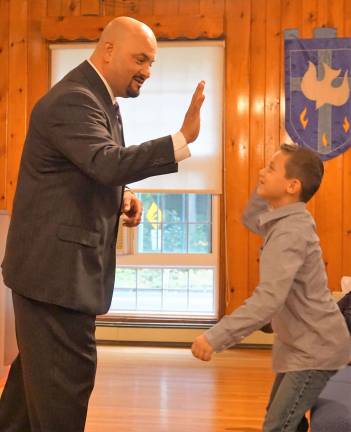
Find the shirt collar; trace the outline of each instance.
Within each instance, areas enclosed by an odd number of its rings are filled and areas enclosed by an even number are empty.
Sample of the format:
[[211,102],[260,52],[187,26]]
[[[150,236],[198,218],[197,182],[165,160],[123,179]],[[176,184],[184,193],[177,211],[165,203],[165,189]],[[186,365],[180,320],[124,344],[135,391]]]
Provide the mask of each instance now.
[[276,209],[270,210],[264,213],[259,216],[259,222],[261,226],[265,225],[266,223],[280,219],[293,214],[300,213],[304,213],[306,210],[306,204],[303,202],[296,202],[291,204],[285,205]]
[[116,101],[116,99],[110,86],[107,81],[101,73],[91,61],[92,60],[88,59],[88,62],[93,68],[99,76],[105,85],[111,98],[112,104],[114,105]]

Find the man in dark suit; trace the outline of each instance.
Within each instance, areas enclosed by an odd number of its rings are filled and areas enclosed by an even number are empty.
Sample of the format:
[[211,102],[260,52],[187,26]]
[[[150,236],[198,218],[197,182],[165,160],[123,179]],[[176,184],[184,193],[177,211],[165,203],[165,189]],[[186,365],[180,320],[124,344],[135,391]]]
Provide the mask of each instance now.
[[175,134],[143,143],[138,146],[124,147],[122,123],[115,97],[137,97],[143,83],[150,75],[150,68],[156,53],[156,40],[150,28],[142,23],[127,17],[120,17],[110,22],[103,32],[92,57],[73,70],[48,92],[34,107],[23,152],[5,256],[2,266],[5,284],[12,289],[19,354],[12,365],[0,403],[0,432],[79,432],[84,430],[88,402],[94,383],[96,364],[95,315],[106,313],[110,305],[114,287],[115,267],[115,248],[119,215],[123,214],[125,224],[131,227],[139,225],[141,217],[141,204],[130,190],[123,191],[125,185],[148,177],[177,171],[177,163],[189,156],[188,144],[196,139],[199,131],[199,114],[203,99],[204,82],[200,82],[194,94],[180,131]]

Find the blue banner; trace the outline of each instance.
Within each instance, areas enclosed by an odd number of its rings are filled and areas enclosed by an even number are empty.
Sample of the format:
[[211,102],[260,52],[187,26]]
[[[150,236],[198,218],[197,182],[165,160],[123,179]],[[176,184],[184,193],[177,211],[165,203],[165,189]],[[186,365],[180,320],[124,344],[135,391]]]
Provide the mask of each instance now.
[[335,38],[335,29],[324,29],[315,30],[315,39],[300,39],[296,30],[285,31],[285,128],[294,142],[318,152],[324,161],[338,155],[348,149],[351,144],[351,109],[350,86],[351,62],[351,38]]

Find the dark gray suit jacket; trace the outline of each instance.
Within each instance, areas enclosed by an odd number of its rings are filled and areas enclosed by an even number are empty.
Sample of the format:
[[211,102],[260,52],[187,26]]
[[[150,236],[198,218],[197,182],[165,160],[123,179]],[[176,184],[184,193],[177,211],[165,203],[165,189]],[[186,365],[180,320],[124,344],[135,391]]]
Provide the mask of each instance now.
[[19,294],[37,300],[63,306],[91,314],[105,314],[110,306],[114,286],[115,268],[115,250],[118,222],[124,185],[151,176],[177,171],[172,140],[170,136],[125,148],[118,127],[111,99],[103,82],[88,62],[84,62],[66,76],[45,95],[34,107],[22,156],[19,176],[3,265],[3,274],[6,285]]

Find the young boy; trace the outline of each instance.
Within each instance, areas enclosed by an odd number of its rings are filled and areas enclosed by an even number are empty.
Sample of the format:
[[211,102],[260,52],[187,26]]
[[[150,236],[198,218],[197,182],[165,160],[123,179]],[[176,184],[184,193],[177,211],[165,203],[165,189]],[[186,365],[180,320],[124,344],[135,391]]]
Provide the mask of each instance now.
[[324,171],[322,162],[316,154],[299,146],[283,144],[278,152],[274,154],[268,166],[260,171],[257,189],[244,212],[243,221],[248,228],[264,237],[260,260],[260,274],[259,283],[250,298],[230,315],[222,318],[214,327],[195,339],[192,348],[193,355],[201,360],[210,361],[213,351],[218,352],[238,343],[246,336],[271,322],[275,335],[273,350],[273,369],[277,374],[272,390],[263,427],[263,432],[295,432],[309,429],[304,415],[314,403],[329,379],[340,368],[347,364],[351,357],[351,340],[345,321],[332,297],[327,285],[327,279],[314,220],[305,205],[319,188]]

